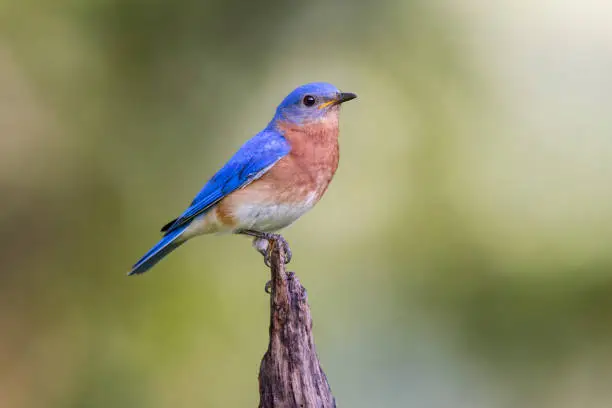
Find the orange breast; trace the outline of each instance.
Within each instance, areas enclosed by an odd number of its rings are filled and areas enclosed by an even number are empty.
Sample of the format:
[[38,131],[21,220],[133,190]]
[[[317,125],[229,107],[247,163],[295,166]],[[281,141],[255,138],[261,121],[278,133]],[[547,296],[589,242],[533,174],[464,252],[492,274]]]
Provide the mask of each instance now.
[[291,143],[291,150],[289,154],[278,162],[269,172],[271,178],[291,190],[291,186],[302,187],[295,190],[305,189],[307,194],[314,192],[318,201],[326,190],[337,169],[339,160],[338,131],[337,120],[332,120],[303,127],[285,123],[280,126],[286,138]]
[[304,128],[290,125],[283,125],[282,131],[291,145],[291,152],[279,161],[259,179],[227,196],[217,206],[215,214],[218,221],[227,227],[236,228],[256,228],[273,230],[290,224],[315,205],[327,189],[338,165],[339,157],[337,122],[334,127],[327,123],[321,123]]

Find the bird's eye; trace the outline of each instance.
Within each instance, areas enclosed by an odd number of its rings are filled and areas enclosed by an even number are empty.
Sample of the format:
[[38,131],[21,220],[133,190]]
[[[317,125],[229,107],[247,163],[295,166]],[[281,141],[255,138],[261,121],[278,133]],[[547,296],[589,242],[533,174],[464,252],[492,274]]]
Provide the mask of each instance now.
[[303,104],[308,107],[310,107],[314,105],[316,101],[315,99],[316,98],[311,95],[305,95],[303,99]]

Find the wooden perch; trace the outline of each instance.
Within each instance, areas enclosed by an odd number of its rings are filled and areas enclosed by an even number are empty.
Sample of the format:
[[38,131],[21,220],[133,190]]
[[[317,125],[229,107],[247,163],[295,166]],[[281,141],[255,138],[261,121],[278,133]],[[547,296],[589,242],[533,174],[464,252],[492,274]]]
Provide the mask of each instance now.
[[300,283],[297,277],[291,272],[286,272],[284,262],[284,249],[275,241],[271,241],[272,251],[270,259],[271,279],[269,345],[261,364],[259,378],[260,401],[259,408],[335,408],[336,404],[325,374],[321,367],[316,353],[312,330],[312,321],[305,288]]

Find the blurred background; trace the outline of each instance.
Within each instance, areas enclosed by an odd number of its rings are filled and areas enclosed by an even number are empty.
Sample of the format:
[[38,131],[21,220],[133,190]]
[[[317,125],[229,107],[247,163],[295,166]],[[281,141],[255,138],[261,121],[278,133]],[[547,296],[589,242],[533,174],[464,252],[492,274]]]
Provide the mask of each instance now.
[[341,122],[341,164],[333,184],[318,207],[285,232],[295,254],[292,266],[309,292],[318,352],[340,407],[501,408],[585,408],[612,407],[612,4],[596,0],[494,1],[266,1],[10,0],[0,3],[0,402],[2,408],[140,407],[254,407],[258,403],[257,372],[268,341],[268,296],[262,291],[269,274],[248,239],[234,236],[204,237],[191,241],[143,277],[126,278],[127,269],[159,238],[158,228],[181,212],[204,183],[243,142],[266,125],[279,101],[297,84],[326,80],[360,97],[344,107]]

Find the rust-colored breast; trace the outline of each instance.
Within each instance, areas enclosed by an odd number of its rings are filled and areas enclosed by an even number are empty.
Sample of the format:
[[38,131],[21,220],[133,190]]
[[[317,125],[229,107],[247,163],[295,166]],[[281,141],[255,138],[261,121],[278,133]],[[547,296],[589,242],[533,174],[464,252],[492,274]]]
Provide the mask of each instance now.
[[281,129],[291,145],[291,152],[281,159],[267,172],[260,178],[241,189],[235,191],[219,202],[214,213],[214,222],[227,228],[251,228],[261,230],[275,230],[289,225],[315,205],[325,192],[338,166],[339,156],[337,123],[323,122],[308,126],[283,125]]
[[291,152],[283,158],[260,180],[264,183],[271,183],[278,187],[279,194],[287,201],[300,201],[307,196],[312,198],[315,202],[319,200],[326,190],[337,169],[339,160],[338,133],[337,122],[328,123],[324,122],[304,127],[284,124],[281,128],[286,138],[291,143]]

